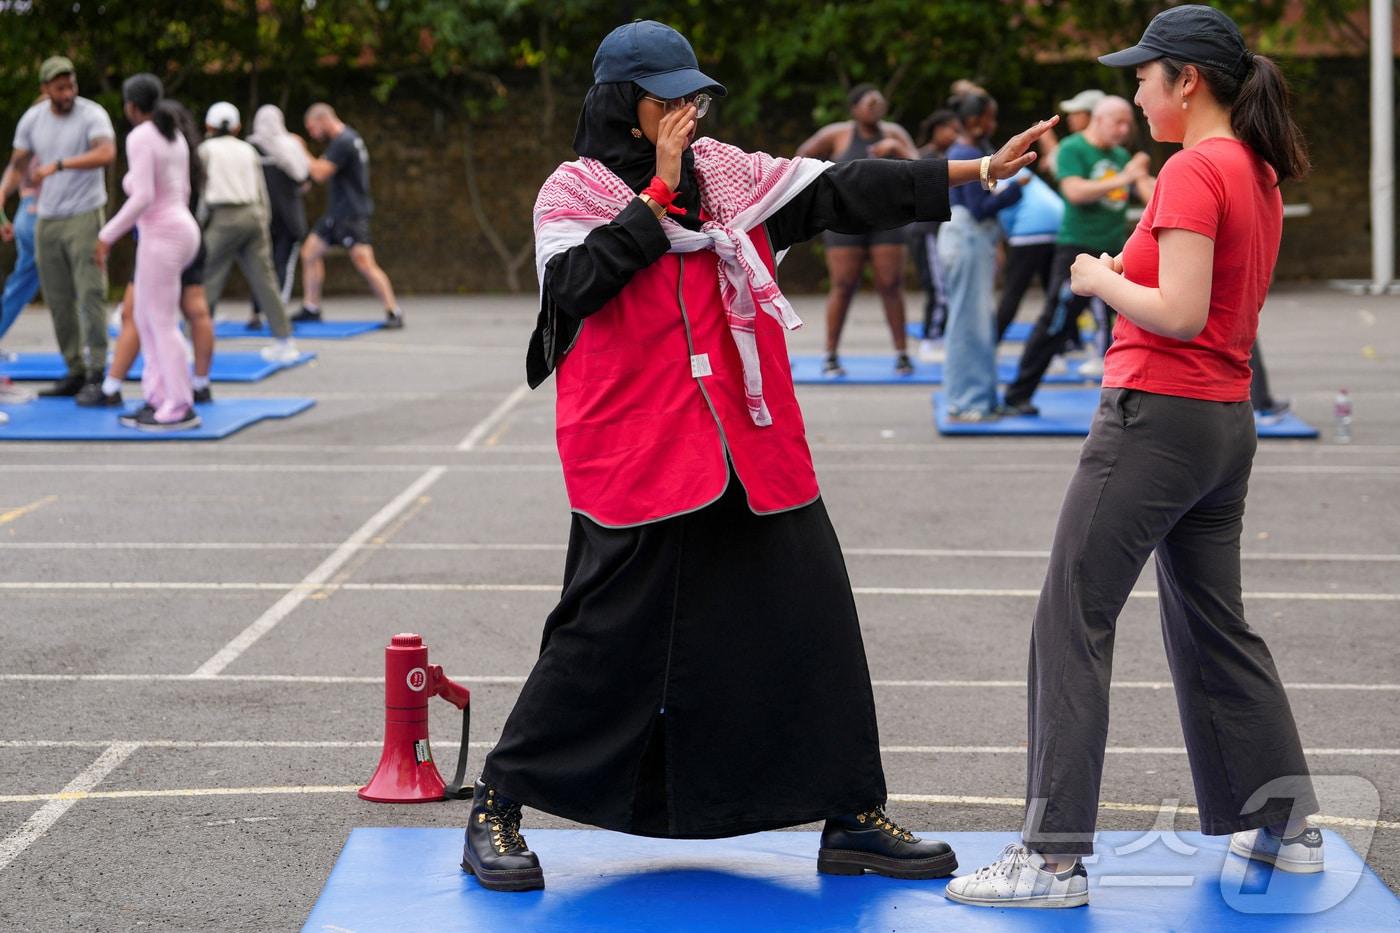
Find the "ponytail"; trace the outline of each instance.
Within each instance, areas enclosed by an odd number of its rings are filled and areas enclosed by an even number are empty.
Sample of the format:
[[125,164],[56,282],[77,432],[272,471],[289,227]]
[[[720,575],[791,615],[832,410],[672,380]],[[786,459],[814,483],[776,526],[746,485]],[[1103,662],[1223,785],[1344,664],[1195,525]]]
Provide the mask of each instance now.
[[165,139],[173,141],[178,128],[178,114],[173,103],[167,100],[162,100],[157,105],[150,117],[158,130]]
[[1311,168],[1303,135],[1290,114],[1291,95],[1286,80],[1275,62],[1265,56],[1254,54],[1252,64],[1231,109],[1231,123],[1236,135],[1273,167],[1280,181],[1303,178]]
[[[1229,109],[1232,131],[1274,170],[1279,182],[1304,178],[1311,169],[1305,139],[1291,115],[1291,94],[1283,74],[1274,61],[1263,55],[1247,53],[1249,61],[1243,78],[1224,70],[1193,62],[1214,98]],[[1169,58],[1161,58],[1168,84],[1174,83],[1187,63]]]
[[[201,132],[192,113],[181,103],[173,99],[166,99],[161,105],[167,105],[172,113],[177,130],[184,136],[189,150],[192,154],[197,150],[201,140]],[[203,166],[200,159],[192,157],[189,162],[191,188],[195,192],[202,192],[204,184]]]

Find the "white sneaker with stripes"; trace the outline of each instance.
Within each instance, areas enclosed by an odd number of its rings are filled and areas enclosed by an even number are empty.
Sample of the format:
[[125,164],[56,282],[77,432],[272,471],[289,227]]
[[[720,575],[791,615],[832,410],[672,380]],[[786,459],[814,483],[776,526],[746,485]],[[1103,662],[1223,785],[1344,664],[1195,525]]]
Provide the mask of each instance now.
[[945,896],[951,900],[968,905],[1008,908],[1067,908],[1088,905],[1087,871],[1077,858],[1073,866],[1058,873],[1046,870],[1043,857],[1015,843],[1005,846],[997,861],[970,874],[954,878],[946,885]]
[[1324,871],[1324,855],[1322,834],[1317,828],[1310,827],[1292,837],[1283,838],[1264,828],[1232,834],[1230,852],[1245,858],[1274,865],[1277,869],[1293,873],[1315,873]]

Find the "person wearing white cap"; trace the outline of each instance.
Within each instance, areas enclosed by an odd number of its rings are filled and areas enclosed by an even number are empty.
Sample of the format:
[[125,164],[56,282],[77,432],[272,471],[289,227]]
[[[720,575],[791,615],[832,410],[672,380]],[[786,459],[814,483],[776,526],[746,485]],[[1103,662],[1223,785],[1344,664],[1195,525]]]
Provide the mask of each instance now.
[[1069,133],[1082,132],[1088,125],[1095,107],[1107,96],[1104,91],[1097,89],[1087,89],[1066,100],[1061,101],[1059,105],[1060,110],[1066,115],[1066,126]]
[[209,307],[216,307],[232,265],[236,260],[261,310],[266,314],[276,343],[262,350],[262,356],[270,362],[291,362],[299,357],[272,264],[268,227],[270,205],[259,154],[253,146],[237,137],[242,124],[237,108],[229,102],[218,102],[210,107],[205,118],[207,137],[197,150],[205,173],[203,205],[207,215],[204,232],[207,251],[205,285]]
[[[1065,126],[1068,134],[1080,133],[1088,127],[1094,109],[1107,95],[1100,89],[1086,89],[1070,98],[1059,102],[1059,110],[1065,114]],[[1057,156],[1060,139],[1052,132],[1041,137],[1037,146],[1041,159],[1043,170],[1053,177],[1058,177]]]

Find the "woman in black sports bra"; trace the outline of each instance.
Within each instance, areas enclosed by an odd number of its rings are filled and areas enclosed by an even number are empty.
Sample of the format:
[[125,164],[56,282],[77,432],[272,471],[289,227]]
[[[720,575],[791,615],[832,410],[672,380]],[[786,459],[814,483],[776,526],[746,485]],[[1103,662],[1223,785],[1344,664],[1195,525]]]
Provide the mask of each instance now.
[[[880,296],[896,354],[895,371],[900,376],[912,375],[914,370],[906,351],[905,312],[903,293],[903,274],[906,261],[906,234],[902,227],[873,233],[826,232],[823,236],[830,286],[826,310],[827,331],[824,376],[836,378],[846,375],[837,357],[839,341],[854,293],[858,287],[868,257],[876,291]],[[885,98],[874,85],[862,84],[852,88],[848,95],[852,120],[826,125],[800,146],[796,155],[844,162],[867,158],[918,159],[918,153],[908,132],[898,124],[881,120],[888,108]]]

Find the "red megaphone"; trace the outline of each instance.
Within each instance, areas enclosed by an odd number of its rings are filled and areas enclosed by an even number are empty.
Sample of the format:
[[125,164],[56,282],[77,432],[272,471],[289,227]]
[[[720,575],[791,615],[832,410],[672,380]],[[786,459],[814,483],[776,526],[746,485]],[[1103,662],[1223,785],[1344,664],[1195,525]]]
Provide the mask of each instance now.
[[[360,798],[373,802],[412,803],[436,801],[447,798],[464,799],[471,796],[471,789],[463,790],[467,757],[470,708],[470,693],[466,688],[448,679],[440,666],[428,664],[428,650],[419,634],[395,634],[385,650],[385,734],[380,761],[372,779],[357,792]],[[439,694],[463,711],[463,735],[456,776],[452,785],[445,785],[433,761],[428,732],[428,699]]]

